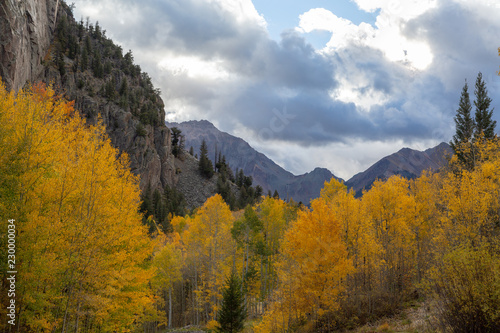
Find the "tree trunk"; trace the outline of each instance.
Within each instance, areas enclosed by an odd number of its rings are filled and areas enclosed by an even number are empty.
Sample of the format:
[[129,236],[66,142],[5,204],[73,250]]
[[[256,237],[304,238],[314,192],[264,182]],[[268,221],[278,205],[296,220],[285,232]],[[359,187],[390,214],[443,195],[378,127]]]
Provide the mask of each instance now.
[[168,323],[168,327],[171,328],[172,328],[172,286],[170,286],[169,291],[169,308]]

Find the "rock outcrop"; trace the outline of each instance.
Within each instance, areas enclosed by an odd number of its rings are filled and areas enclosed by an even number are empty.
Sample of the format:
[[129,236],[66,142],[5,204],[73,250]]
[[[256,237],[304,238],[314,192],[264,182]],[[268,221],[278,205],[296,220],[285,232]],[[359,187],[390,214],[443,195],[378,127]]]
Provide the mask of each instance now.
[[26,82],[39,78],[43,70],[42,62],[48,51],[52,40],[53,32],[56,26],[57,14],[59,7],[59,0],[4,0],[0,5],[0,75],[6,84],[8,89],[12,89],[16,91],[23,86]]
[[[166,185],[173,186],[176,182],[174,160],[171,150],[171,138],[169,129],[164,124],[164,105],[147,74],[142,73],[139,66],[133,64],[132,54],[123,55],[122,50],[106,37],[102,31],[96,27],[75,22],[69,7],[61,0],[5,0],[0,3],[0,74],[8,89],[17,91],[28,82],[43,81],[53,85],[70,100],[75,100],[75,108],[79,110],[89,123],[94,123],[102,119],[112,143],[119,151],[128,153],[132,171],[141,177],[140,185],[143,190],[149,185],[153,188],[162,188]],[[83,66],[84,61],[89,64]]]

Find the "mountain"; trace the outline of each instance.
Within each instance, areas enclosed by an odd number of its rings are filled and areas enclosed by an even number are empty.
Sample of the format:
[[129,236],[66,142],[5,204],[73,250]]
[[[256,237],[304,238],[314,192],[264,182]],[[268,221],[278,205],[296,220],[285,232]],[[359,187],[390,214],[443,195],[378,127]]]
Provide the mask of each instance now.
[[205,120],[199,121],[188,121],[180,123],[167,123],[168,128],[176,127],[181,130],[184,136],[186,149],[193,147],[195,153],[199,153],[199,148],[203,140],[207,142],[209,156],[214,162],[216,153],[220,152],[226,157],[226,161],[234,172],[238,169],[242,169],[247,176],[252,176],[254,185],[259,185],[263,187],[265,194],[269,191],[273,192],[277,190],[281,198],[292,198],[298,202],[300,201],[307,204],[313,198],[318,197],[325,181],[329,181],[334,176],[329,170],[322,168],[318,168],[308,173],[302,175],[296,176],[282,168],[263,154],[255,150],[244,140],[219,130],[211,123]]
[[452,155],[453,151],[449,145],[443,142],[437,146],[424,151],[420,151],[407,148],[402,149],[396,153],[383,158],[365,171],[357,174],[347,181],[345,185],[355,190],[357,197],[362,194],[363,189],[369,189],[377,179],[388,179],[390,176],[397,175],[410,179],[419,177],[423,170],[429,170],[436,171],[447,164],[446,157]]
[[14,1],[2,1],[0,8],[0,75],[8,90],[17,91],[27,83],[35,83],[41,81],[52,84],[58,93],[75,102],[75,107],[86,119],[88,123],[103,122],[113,145],[123,152],[128,154],[132,171],[140,177],[140,186],[143,190],[149,185],[154,188],[162,188],[168,185],[175,185],[177,178],[175,172],[174,158],[171,152],[171,137],[169,129],[164,124],[165,115],[164,104],[159,95],[159,91],[153,87],[150,77],[134,64],[132,53],[123,54],[121,47],[113,43],[99,25],[75,21],[70,7],[62,0],[32,0]]

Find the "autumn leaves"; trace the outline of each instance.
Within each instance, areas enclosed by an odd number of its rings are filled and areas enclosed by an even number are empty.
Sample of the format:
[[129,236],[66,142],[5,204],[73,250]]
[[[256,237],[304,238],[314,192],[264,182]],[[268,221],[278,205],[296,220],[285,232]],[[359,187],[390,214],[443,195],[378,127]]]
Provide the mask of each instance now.
[[280,253],[277,289],[273,292],[273,300],[261,323],[255,327],[255,332],[284,332],[309,322],[314,331],[328,331],[357,325],[382,315],[390,315],[417,296],[424,297],[435,305],[436,320],[433,324],[464,331],[478,331],[492,332],[499,329],[500,307],[498,300],[500,281],[499,233],[500,147],[498,139],[476,144],[482,160],[473,171],[457,170],[460,164],[456,156],[451,159],[449,168],[434,174],[424,173],[419,179],[409,180],[394,176],[384,182],[378,180],[359,200],[340,183],[335,180],[326,183],[320,198],[312,201],[310,210],[302,210],[285,234]]
[[3,220],[8,216],[15,216],[18,223],[18,307],[18,324],[30,331],[50,330],[77,331],[121,331],[131,328],[152,303],[152,296],[147,286],[154,273],[144,261],[152,254],[152,246],[138,212],[139,198],[138,178],[129,171],[127,156],[118,157],[116,149],[111,146],[102,124],[90,126],[73,110],[72,104],[56,97],[52,89],[39,85],[15,95],[0,85],[1,139],[0,152],[2,169],[10,169],[0,175],[2,191],[0,211]]

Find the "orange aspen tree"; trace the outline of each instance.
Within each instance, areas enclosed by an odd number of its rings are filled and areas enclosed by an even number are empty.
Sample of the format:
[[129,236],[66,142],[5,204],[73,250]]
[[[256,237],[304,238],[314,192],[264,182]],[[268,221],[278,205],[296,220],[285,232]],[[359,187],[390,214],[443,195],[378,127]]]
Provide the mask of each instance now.
[[256,327],[256,332],[275,331],[288,331],[292,325],[305,318],[311,320],[316,321],[329,312],[337,310],[346,287],[346,276],[353,271],[352,262],[348,258],[347,248],[342,240],[342,223],[336,213],[324,198],[319,198],[311,202],[311,210],[299,211],[297,220],[293,222],[284,235],[281,258],[278,264],[278,288],[273,294],[272,301],[269,311],[265,313],[262,323]]

